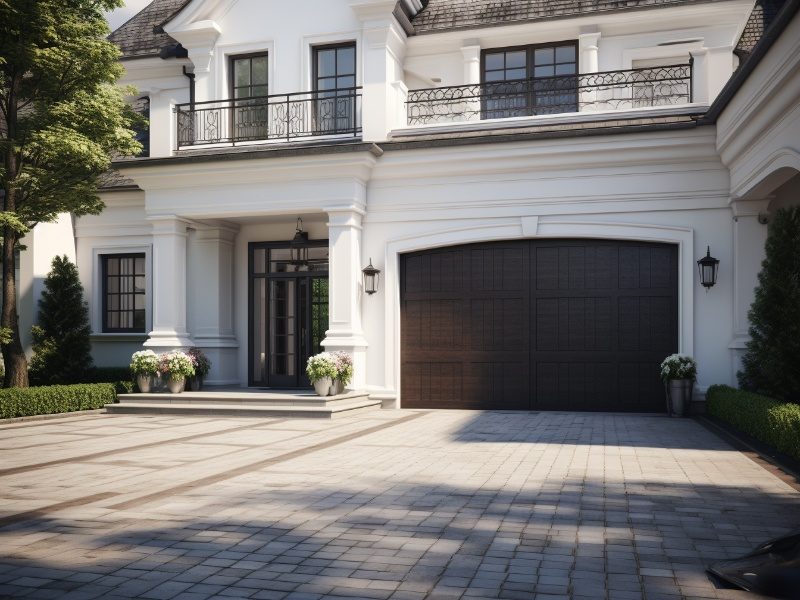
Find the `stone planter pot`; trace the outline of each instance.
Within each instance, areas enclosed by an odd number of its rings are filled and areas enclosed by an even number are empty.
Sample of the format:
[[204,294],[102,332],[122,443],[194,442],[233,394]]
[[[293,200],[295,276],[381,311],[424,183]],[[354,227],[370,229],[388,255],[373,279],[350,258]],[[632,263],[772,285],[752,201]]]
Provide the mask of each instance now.
[[188,379],[188,389],[194,392],[201,391],[203,384],[203,376],[194,376]]
[[313,385],[317,395],[324,397],[330,395],[333,382],[332,378],[321,378],[321,379],[314,381]]
[[136,382],[140,392],[143,393],[150,393],[152,387],[153,379],[152,375],[136,375]]
[[170,376],[167,380],[167,387],[170,393],[175,394],[181,393],[184,389],[186,381],[185,377],[178,378]]
[[344,391],[345,387],[342,381],[338,379],[334,379],[331,387],[330,394],[335,396],[336,395],[341,395]]
[[677,380],[670,380],[667,384],[667,393],[669,412],[670,416],[675,417],[684,417],[688,415],[693,395],[693,380],[689,379],[681,379]]

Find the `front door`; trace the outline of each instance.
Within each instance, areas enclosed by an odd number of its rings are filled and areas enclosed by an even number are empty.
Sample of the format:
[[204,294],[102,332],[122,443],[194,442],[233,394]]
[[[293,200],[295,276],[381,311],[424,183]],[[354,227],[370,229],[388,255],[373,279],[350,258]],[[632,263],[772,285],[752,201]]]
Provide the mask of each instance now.
[[258,243],[250,244],[250,366],[249,385],[277,388],[294,388],[311,386],[304,370],[309,357],[322,351],[321,343],[328,328],[328,241],[310,241],[303,262],[293,260],[290,248],[286,244]]

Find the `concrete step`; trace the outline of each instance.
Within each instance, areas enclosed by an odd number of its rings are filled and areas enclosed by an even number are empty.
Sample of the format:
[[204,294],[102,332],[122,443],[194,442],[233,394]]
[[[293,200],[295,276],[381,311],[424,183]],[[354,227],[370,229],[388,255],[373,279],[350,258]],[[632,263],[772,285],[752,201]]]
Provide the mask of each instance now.
[[128,394],[120,395],[118,404],[106,405],[106,412],[114,414],[151,414],[229,416],[247,417],[316,418],[329,419],[360,411],[379,409],[382,405],[380,399],[372,400],[366,392],[350,392],[336,396],[324,398],[308,393],[289,394],[248,392],[186,392],[179,394]]

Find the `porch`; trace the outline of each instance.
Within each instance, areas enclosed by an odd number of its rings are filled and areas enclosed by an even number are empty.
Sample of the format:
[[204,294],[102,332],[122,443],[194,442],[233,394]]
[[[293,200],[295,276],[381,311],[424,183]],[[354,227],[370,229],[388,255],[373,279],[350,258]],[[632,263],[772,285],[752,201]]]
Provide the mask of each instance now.
[[347,390],[341,395],[325,397],[318,396],[311,390],[271,390],[255,388],[236,388],[228,386],[213,386],[204,391],[176,393],[123,394],[118,397],[119,403],[106,406],[106,412],[113,414],[144,414],[196,416],[214,416],[280,418],[331,419],[363,411],[379,409],[382,401],[370,399],[368,392]]

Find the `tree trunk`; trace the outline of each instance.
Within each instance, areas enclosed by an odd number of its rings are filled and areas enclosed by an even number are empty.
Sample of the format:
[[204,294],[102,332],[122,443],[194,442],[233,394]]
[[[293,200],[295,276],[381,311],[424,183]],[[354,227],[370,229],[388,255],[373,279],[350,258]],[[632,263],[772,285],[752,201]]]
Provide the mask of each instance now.
[[17,298],[15,274],[15,259],[14,252],[18,234],[10,228],[4,228],[2,262],[3,273],[2,306],[2,315],[0,322],[3,332],[2,354],[5,368],[4,387],[29,387],[27,360],[21,343],[17,307]]

